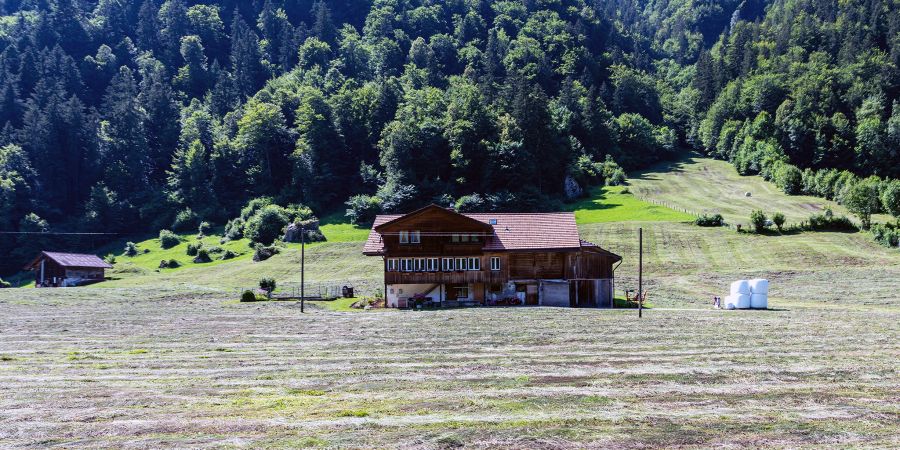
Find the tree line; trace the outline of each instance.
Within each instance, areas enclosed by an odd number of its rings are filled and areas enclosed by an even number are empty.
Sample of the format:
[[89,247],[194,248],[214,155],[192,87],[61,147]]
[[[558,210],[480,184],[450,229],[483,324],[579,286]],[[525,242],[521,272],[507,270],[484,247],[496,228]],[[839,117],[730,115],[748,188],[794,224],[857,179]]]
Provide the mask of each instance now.
[[[307,205],[319,216],[349,209],[352,220],[367,221],[376,213],[404,211],[430,201],[466,209],[541,210],[606,181],[691,148],[732,161],[742,173],[759,173],[799,192],[832,192],[835,186],[821,183],[826,170],[845,171],[859,180],[879,176],[879,196],[898,174],[898,62],[900,58],[897,4],[887,0],[660,1],[542,0],[206,0],[6,0],[0,10],[0,231],[54,230],[135,233],[170,228],[185,217],[223,225],[255,198],[269,198],[279,205]],[[33,240],[0,237],[0,254],[32,253]]]

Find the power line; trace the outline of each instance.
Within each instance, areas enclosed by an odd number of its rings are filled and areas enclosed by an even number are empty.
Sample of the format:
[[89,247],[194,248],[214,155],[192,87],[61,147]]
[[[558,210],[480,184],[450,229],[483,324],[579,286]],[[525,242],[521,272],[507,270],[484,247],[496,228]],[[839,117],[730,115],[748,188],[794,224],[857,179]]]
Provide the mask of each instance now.
[[20,232],[0,231],[0,234],[5,235],[65,235],[76,236],[81,235],[88,236],[111,235],[118,235],[121,233],[90,233],[68,232]]

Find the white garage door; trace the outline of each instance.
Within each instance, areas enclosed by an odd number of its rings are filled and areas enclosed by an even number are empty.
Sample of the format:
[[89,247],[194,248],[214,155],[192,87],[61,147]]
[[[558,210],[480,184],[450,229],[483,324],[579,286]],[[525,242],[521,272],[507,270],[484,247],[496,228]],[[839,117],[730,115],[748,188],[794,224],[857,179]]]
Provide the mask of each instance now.
[[569,294],[569,282],[563,282],[555,283],[551,282],[544,282],[542,285],[542,293],[541,304],[544,306],[570,307]]

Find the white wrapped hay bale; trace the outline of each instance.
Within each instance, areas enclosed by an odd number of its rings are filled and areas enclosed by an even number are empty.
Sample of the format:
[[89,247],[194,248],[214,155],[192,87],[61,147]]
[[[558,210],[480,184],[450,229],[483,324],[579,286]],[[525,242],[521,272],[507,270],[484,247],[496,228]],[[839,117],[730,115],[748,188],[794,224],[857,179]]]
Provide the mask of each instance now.
[[768,295],[769,288],[769,284],[768,280],[764,279],[754,279],[749,281],[750,289],[750,294],[763,294]]
[[747,309],[751,308],[751,295],[747,294],[736,295],[736,301],[735,301],[737,309]]
[[750,297],[750,307],[754,309],[768,309],[768,294],[752,294]]
[[735,295],[730,295],[724,298],[723,302],[724,308],[729,310],[733,310],[737,308],[737,299]]
[[731,294],[736,295],[751,294],[750,283],[746,280],[739,280],[731,283]]

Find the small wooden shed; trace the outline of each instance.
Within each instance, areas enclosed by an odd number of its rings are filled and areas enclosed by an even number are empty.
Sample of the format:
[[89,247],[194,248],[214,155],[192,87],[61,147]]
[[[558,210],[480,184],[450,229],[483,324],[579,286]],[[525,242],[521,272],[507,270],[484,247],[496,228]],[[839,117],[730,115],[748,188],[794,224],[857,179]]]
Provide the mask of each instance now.
[[105,280],[105,270],[113,267],[95,255],[85,254],[50,252],[44,251],[23,269],[35,272],[35,287],[70,287],[83,286],[101,282]]

